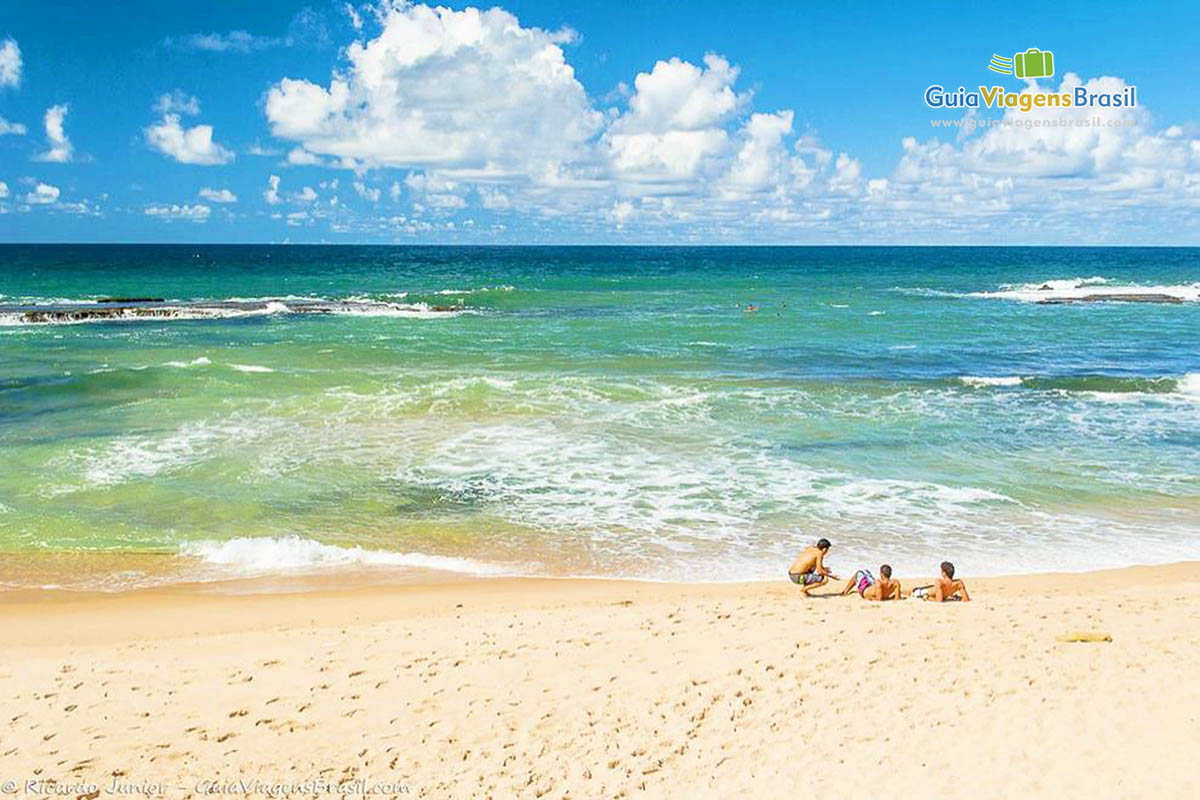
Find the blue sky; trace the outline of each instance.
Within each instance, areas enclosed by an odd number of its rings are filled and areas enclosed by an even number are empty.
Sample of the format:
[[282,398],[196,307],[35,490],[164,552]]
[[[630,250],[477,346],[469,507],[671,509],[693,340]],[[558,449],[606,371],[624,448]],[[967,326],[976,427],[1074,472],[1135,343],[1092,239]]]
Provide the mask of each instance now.
[[[1134,14],[1117,4],[1058,3],[1052,11],[1016,15],[1013,4],[904,7],[900,4],[650,2],[614,4],[517,0],[498,6],[267,2],[181,4],[157,2],[9,4],[0,27],[0,241],[571,242],[1200,243],[1200,138],[1192,61],[1200,5],[1145,3]],[[1010,92],[1068,91],[1077,85],[1111,93],[1136,84],[1139,106],[1101,111],[1104,127],[933,129],[931,119],[963,120],[963,110],[930,110],[921,97],[933,82],[951,88],[999,84]],[[1029,83],[986,71],[991,54],[1011,55],[1032,46],[1055,52],[1056,75]],[[1083,120],[1092,112],[1055,110],[1034,116]],[[985,111],[968,116],[1018,119],[1020,113]]]

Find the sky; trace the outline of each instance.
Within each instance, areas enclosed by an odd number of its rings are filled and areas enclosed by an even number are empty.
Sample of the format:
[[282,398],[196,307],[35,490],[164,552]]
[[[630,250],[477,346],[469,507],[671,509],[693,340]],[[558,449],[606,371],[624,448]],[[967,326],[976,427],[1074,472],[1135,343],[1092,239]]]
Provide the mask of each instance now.
[[[1200,244],[1200,104],[1196,103],[1195,31],[1200,29],[1200,4],[1061,2],[1051,5],[809,2],[596,2],[507,0],[501,5],[315,2],[7,2],[0,12],[0,242],[43,242],[1047,244]],[[969,92],[996,86],[1011,94],[1121,94],[1136,86],[1135,107],[930,108],[925,91],[932,85]],[[1024,80],[987,69],[993,54],[1007,58],[1034,47],[1054,53],[1054,75]]]

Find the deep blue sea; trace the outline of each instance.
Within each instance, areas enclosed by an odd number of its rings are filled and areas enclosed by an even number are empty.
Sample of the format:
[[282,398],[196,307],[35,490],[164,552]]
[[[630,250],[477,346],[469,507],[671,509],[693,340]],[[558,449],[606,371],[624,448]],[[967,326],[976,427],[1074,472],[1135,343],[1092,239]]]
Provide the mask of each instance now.
[[1200,249],[964,248],[81,246],[0,246],[0,582],[22,586],[34,574],[21,565],[51,554],[108,553],[104,570],[54,576],[53,585],[123,587],[163,579],[120,554],[168,554],[172,579],[335,569],[614,576],[701,581],[776,578],[799,549],[821,535],[835,542],[829,561],[843,572],[888,561],[902,574],[928,574],[946,557],[965,575],[1100,567],[1200,558]]

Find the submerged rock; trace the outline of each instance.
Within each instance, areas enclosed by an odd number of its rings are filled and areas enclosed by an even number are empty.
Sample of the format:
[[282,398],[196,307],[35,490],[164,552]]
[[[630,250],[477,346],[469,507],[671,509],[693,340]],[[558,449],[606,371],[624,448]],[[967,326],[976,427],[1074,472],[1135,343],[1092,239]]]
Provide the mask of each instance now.
[[268,299],[260,301],[166,302],[158,298],[142,298],[105,298],[93,304],[82,305],[26,306],[0,306],[0,317],[22,324],[61,324],[85,322],[155,319],[168,320],[209,320],[279,314],[354,315],[412,317],[450,315],[465,312],[462,305],[410,305],[371,301],[279,300]]
[[1049,298],[1035,301],[1039,304],[1063,304],[1097,302],[1120,302],[1181,304],[1186,301],[1174,295],[1145,293],[1130,293],[1128,294],[1094,294],[1081,297],[1065,297]]

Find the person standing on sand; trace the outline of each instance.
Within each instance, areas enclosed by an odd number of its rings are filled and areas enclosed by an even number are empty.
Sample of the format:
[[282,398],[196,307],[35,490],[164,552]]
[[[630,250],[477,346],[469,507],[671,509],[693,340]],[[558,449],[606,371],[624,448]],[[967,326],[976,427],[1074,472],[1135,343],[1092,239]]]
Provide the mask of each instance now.
[[830,578],[836,579],[832,572],[824,566],[823,560],[832,545],[828,539],[821,538],[816,544],[808,547],[797,557],[789,569],[789,577],[792,582],[801,586],[804,596],[808,597],[812,589],[826,584]]
[[952,562],[944,561],[940,564],[941,576],[934,585],[914,588],[911,596],[915,599],[922,599],[936,602],[959,601],[968,602],[970,598],[963,581],[954,579],[955,568]]
[[865,600],[880,601],[892,599],[901,599],[901,587],[899,581],[892,581],[892,568],[887,563],[880,566],[880,579],[876,580],[869,570],[865,569],[857,570],[842,592],[843,597],[856,589]]

